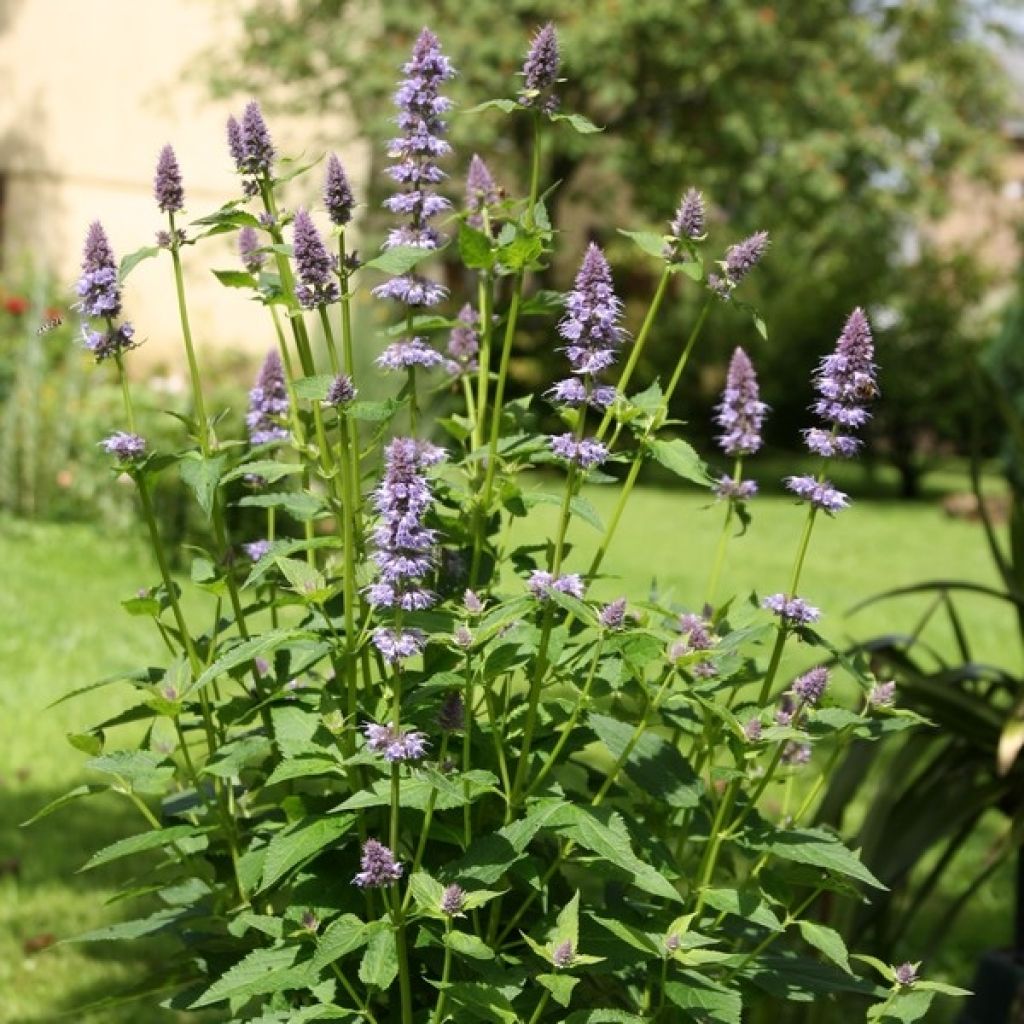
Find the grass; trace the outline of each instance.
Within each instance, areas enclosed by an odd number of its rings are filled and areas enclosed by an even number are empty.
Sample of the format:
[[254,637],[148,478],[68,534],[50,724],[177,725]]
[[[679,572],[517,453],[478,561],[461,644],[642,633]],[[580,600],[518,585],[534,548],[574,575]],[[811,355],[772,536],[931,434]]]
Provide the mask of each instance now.
[[[0,591],[0,657],[5,679],[0,695],[5,740],[0,746],[0,866],[16,857],[21,876],[8,872],[0,877],[0,1023],[57,1021],[62,1011],[81,1024],[126,1024],[139,1019],[137,1006],[78,1013],[75,1008],[130,986],[160,961],[154,946],[57,945],[41,953],[26,953],[24,943],[49,933],[60,939],[116,919],[127,911],[105,904],[131,868],[122,863],[82,875],[75,872],[93,850],[137,828],[136,810],[110,796],[79,802],[27,830],[17,826],[48,801],[85,780],[84,758],[64,738],[122,709],[125,691],[106,688],[48,711],[45,706],[73,688],[113,673],[162,658],[159,639],[120,610],[117,602],[156,577],[139,537],[107,537],[100,528],[1,522],[0,562],[5,568],[5,585]],[[948,519],[936,505],[873,500],[858,503],[837,522],[823,521],[817,526],[801,591],[828,612],[821,628],[834,640],[911,628],[927,602],[921,596],[873,606],[849,617],[843,612],[873,592],[935,576],[995,582],[979,526]],[[691,608],[701,602],[723,511],[684,491],[644,489],[634,496],[594,593],[608,597],[642,593],[652,584]],[[732,542],[720,592],[755,588],[762,593],[786,588],[802,513],[783,497],[767,496],[756,503],[752,531]],[[969,982],[972,963],[979,950],[1005,943],[1009,932],[1008,872],[1003,872],[980,890],[934,968],[961,983]],[[977,598],[964,605],[964,622],[976,646],[974,657],[1021,669],[1021,656],[1011,615]],[[549,532],[557,512],[541,505],[512,537],[517,544]],[[582,523],[570,531],[577,548],[567,567],[584,569],[599,535]],[[593,487],[586,496],[607,521],[617,490]],[[958,873],[966,884],[967,859],[981,857],[992,832],[979,836]],[[146,1024],[168,1024],[176,1015],[146,1010]],[[936,629],[934,643],[951,654],[952,639]],[[798,652],[788,668],[795,669],[808,652]]]

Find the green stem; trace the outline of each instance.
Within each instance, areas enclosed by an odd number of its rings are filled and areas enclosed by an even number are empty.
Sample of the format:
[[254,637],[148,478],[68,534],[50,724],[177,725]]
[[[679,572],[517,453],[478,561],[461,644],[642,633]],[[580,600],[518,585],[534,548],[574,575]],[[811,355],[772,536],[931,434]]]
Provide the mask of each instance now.
[[398,958],[401,1012],[401,1018],[402,1024],[413,1024],[413,1017],[410,970],[404,918],[401,908],[398,886],[394,886],[392,918],[395,929]]
[[542,994],[541,998],[535,1010],[530,1019],[529,1024],[536,1024],[540,1019],[543,1012],[546,1007],[550,997],[550,993],[546,988]]
[[207,417],[202,389],[199,369],[194,347],[186,303],[182,268],[173,212],[169,212],[168,217],[171,245],[170,249],[172,258],[179,314],[189,369],[193,403],[198,423],[200,446],[204,456],[208,456],[211,449],[209,421]]
[[478,354],[478,366],[476,416],[473,423],[473,449],[478,452],[483,444],[485,419],[487,410],[492,339],[493,335],[492,313],[493,297],[492,283],[489,275],[481,274],[478,285],[478,303],[480,327],[480,350]]
[[[467,652],[465,676],[463,749],[461,770],[464,775],[471,770],[472,731],[474,712],[474,676],[470,657]],[[464,785],[464,793],[466,800],[464,807],[464,845],[467,850],[472,842],[472,809],[469,799],[470,782],[466,781]]]
[[[346,266],[347,257],[344,228],[339,235],[339,273],[341,288],[341,332],[343,363],[345,372],[354,383],[355,377],[355,367],[351,307],[351,297],[349,291],[351,276]],[[353,514],[356,530],[356,538],[361,548],[362,542],[360,524],[361,498],[360,488],[359,437],[358,424],[354,420],[349,423],[350,439],[351,478],[353,482],[353,496],[355,503]]]
[[[703,604],[708,607],[714,607],[713,603],[716,595],[730,535],[730,529],[735,507],[734,499],[727,498],[727,507],[722,529],[717,546],[715,558],[711,574],[708,582]],[[732,479],[734,484],[738,485],[742,478],[742,456],[736,456]]]
[[[632,346],[628,359],[619,379],[617,386],[620,395],[624,396],[627,388],[641,355],[666,293],[671,276],[670,266],[666,264],[646,313],[644,320]],[[613,410],[609,406],[596,432],[597,440],[603,438],[614,416]]]
[[452,931],[452,920],[449,915],[445,920],[445,948],[441,980],[439,990],[438,998],[433,1019],[433,1024],[439,1024],[443,1021],[445,1004],[450,976],[452,956],[451,946],[448,941]]

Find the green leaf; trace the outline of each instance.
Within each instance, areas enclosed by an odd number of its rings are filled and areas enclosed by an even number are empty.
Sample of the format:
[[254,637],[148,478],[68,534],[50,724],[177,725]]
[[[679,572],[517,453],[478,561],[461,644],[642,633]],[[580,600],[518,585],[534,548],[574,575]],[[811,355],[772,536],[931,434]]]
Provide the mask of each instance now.
[[59,797],[48,803],[27,820],[21,823],[21,827],[28,827],[66,805],[82,798],[109,790],[110,786],[95,784],[84,784],[76,787]]
[[140,750],[136,751],[123,750],[110,752],[92,759],[86,763],[86,768],[112,775],[128,784],[132,791],[139,793],[163,793],[172,779],[175,767],[163,756]]
[[80,943],[102,941],[121,941],[137,939],[143,936],[155,934],[165,930],[177,930],[185,919],[194,916],[192,909],[168,908],[156,912],[148,917],[114,924],[87,932],[65,940],[71,943]]
[[493,267],[495,260],[495,254],[493,250],[493,239],[487,234],[463,222],[460,226],[458,237],[458,246],[461,260],[467,268],[488,270]]
[[669,981],[664,988],[665,995],[672,1004],[681,1009],[696,1011],[696,1019],[705,1024],[741,1024],[742,1002],[739,992],[726,989],[703,977],[692,972],[684,972],[685,981]]
[[326,399],[330,387],[334,380],[333,376],[329,374],[321,374],[313,376],[301,378],[294,382],[294,391],[297,398],[317,401],[322,401]]
[[213,274],[222,285],[233,288],[254,288],[258,287],[258,282],[255,276],[245,271],[233,270],[212,270]]
[[306,561],[278,556],[275,561],[290,585],[295,592],[305,599],[315,601],[323,600],[329,593],[325,577],[320,571]]
[[275,492],[245,496],[237,504],[242,507],[282,508],[300,522],[312,521],[324,510],[323,502],[317,497],[307,492],[295,492]]
[[273,748],[268,737],[260,735],[245,735],[232,740],[221,746],[210,761],[201,769],[201,774],[226,779],[237,778],[244,769],[260,766],[271,755]]
[[300,821],[283,829],[270,841],[264,863],[260,891],[264,891],[281,880],[294,869],[311,859],[328,846],[334,843],[351,828],[356,816],[349,814],[339,814]]
[[694,448],[684,440],[676,438],[669,441],[657,440],[649,441],[649,449],[653,458],[677,476],[706,487],[712,482],[706,466]]
[[306,987],[316,983],[316,974],[309,962],[302,963],[303,950],[295,946],[280,948],[255,949],[220,977],[200,998],[191,1004],[189,1008],[199,1008],[229,999],[237,1000],[263,994]]
[[383,991],[390,987],[398,972],[398,959],[394,932],[389,928],[376,931],[370,938],[359,968],[358,977],[365,985],[374,985]]
[[476,936],[465,932],[457,931],[452,931],[445,937],[445,944],[455,952],[473,959],[487,960],[495,957],[494,951],[482,940]]
[[[481,1020],[489,1024],[520,1024],[521,1019],[516,1013],[507,997],[491,985],[464,982],[451,985],[448,990],[448,1001],[451,1006],[469,1015],[469,1019]],[[453,1018],[461,1022],[465,1018],[460,1015]]]
[[[581,496],[576,496],[570,499],[570,509],[575,516],[587,523],[603,534],[605,528],[599,514],[593,505]],[[548,505],[561,505],[563,499],[562,496],[549,491],[539,491],[523,492],[523,498],[528,508],[541,504]]]
[[200,506],[209,519],[212,515],[217,488],[227,460],[226,455],[220,455],[210,458],[203,457],[200,453],[194,452],[185,456],[180,463],[180,474],[183,481],[193,492]]
[[576,1010],[565,1020],[564,1024],[647,1024],[649,1018],[640,1017],[626,1011],[612,1009]]
[[848,973],[853,974],[849,961],[849,955],[842,937],[834,929],[812,921],[802,920],[797,923],[804,940],[822,953],[832,962]]
[[492,109],[497,109],[507,114],[523,109],[517,101],[509,99],[492,99],[476,105],[461,112],[463,114],[469,115],[478,113]]
[[348,413],[354,419],[364,422],[383,422],[389,420],[405,403],[394,399],[388,399],[384,401],[355,401],[348,406]]
[[662,957],[662,951],[649,935],[639,929],[613,918],[604,918],[597,915],[592,915],[594,920],[626,944],[646,954],[648,959],[652,957]]
[[336,761],[328,757],[306,756],[301,756],[282,761],[274,770],[264,783],[267,787],[295,779],[343,773],[343,767]]
[[441,251],[440,249],[427,249],[417,246],[397,246],[387,250],[375,258],[366,262],[363,267],[377,270],[389,275],[403,275],[414,269],[417,265]]
[[367,944],[376,932],[389,926],[386,921],[363,922],[353,914],[344,914],[329,925],[317,942],[317,949],[313,959],[313,968],[317,971]]
[[742,918],[774,932],[784,931],[783,926],[776,914],[770,908],[759,892],[751,889],[707,889],[704,895],[705,903],[713,909]]
[[[669,743],[652,729],[647,729],[634,746],[624,767],[626,774],[645,794],[674,808],[685,809],[696,807],[703,791],[703,785],[676,747]],[[616,760],[622,755],[635,730],[633,725],[607,716],[590,713],[588,723]]]
[[515,271],[533,265],[540,257],[544,251],[543,241],[539,236],[530,234],[517,234],[510,243],[501,246],[497,252],[497,262],[509,270]]
[[599,819],[596,811],[586,807],[565,804],[559,801],[557,812],[545,827],[552,828],[578,845],[596,854],[631,877],[632,883],[642,890],[675,902],[683,901],[674,886],[651,865],[639,859],[632,851],[628,834],[620,816],[614,813],[608,815],[608,824]]
[[665,251],[666,241],[663,236],[649,231],[642,231],[636,232],[619,229],[619,233],[632,240],[641,250],[662,262],[665,262]]
[[124,857],[169,846],[181,839],[203,835],[208,830],[190,825],[179,825],[150,831],[127,837],[111,844],[94,854],[78,871],[83,872]]
[[565,974],[549,973],[536,975],[536,981],[551,993],[556,1002],[563,1007],[568,1007],[574,989],[581,979]]
[[124,281],[132,270],[142,262],[158,255],[160,251],[160,247],[154,246],[146,246],[124,256],[120,263],[118,274],[118,278],[120,282]]
[[442,884],[423,871],[418,871],[409,878],[409,885],[414,900],[422,912],[437,917],[441,916],[440,906],[444,888]]
[[867,1021],[881,1024],[911,1024],[924,1018],[930,1009],[936,993],[916,988],[912,990],[897,994],[893,1000],[870,1008],[867,1014]]
[[102,752],[104,741],[103,733],[92,732],[88,733],[67,733],[66,737],[71,746],[78,750],[91,756],[97,756]]
[[244,463],[231,470],[222,477],[222,482],[226,483],[252,475],[260,477],[268,483],[272,483],[287,476],[296,475],[302,472],[303,468],[299,463],[290,463],[266,459]]
[[[490,772],[475,770],[459,775],[457,781],[428,768],[423,768],[417,776],[401,780],[399,806],[425,810],[433,792],[436,810],[450,810],[472,802],[483,794],[496,791],[497,777]],[[368,788],[355,793],[340,805],[340,809],[347,810],[390,805],[391,795],[390,779],[382,778]]]
[[776,830],[766,827],[759,830],[749,829],[745,839],[753,848],[768,852],[782,859],[823,869],[883,890],[888,888],[875,877],[854,852],[850,851],[835,835],[820,829],[810,829]]
[[266,657],[285,645],[300,639],[311,639],[313,635],[299,629],[278,629],[241,641],[233,646],[202,673],[189,689],[189,693],[202,688],[220,676],[242,665],[251,664],[256,657]]
[[579,943],[579,911],[580,895],[578,889],[570,900],[557,915],[554,933],[552,937],[552,944],[556,947],[568,940],[572,945],[574,951],[578,949]]
[[573,113],[569,114],[556,113],[551,116],[551,120],[557,122],[561,121],[568,122],[575,131],[580,134],[590,134],[602,132],[604,129],[593,124],[589,119],[582,115]]

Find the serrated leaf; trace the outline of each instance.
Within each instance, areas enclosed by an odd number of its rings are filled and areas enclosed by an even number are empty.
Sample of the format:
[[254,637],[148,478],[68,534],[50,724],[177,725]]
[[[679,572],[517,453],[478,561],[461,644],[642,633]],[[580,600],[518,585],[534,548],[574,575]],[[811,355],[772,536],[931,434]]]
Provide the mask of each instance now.
[[435,916],[440,916],[440,906],[444,889],[443,885],[424,871],[418,871],[409,878],[409,886],[416,905],[425,913]]
[[145,246],[123,257],[120,263],[118,274],[119,281],[123,282],[131,271],[142,262],[158,255],[160,251],[160,247],[156,246]]
[[867,1015],[867,1021],[885,1024],[910,1024],[923,1019],[930,1009],[936,993],[916,988],[910,991],[898,993],[891,1001],[869,1008]]
[[222,285],[233,288],[254,288],[258,287],[258,282],[255,276],[245,271],[233,270],[212,270],[213,274]]
[[[448,990],[448,1000],[450,1005],[468,1015],[468,1019],[481,1020],[489,1024],[520,1024],[520,1018],[516,1013],[507,997],[491,985],[463,982],[451,985]],[[466,1018],[459,1016],[454,1019],[461,1021]]]
[[298,756],[281,762],[267,779],[263,786],[270,786],[295,779],[343,773],[343,767],[336,761],[328,757],[306,756]]
[[278,882],[297,867],[307,862],[350,830],[356,818],[350,814],[339,814],[300,821],[287,827],[275,835],[269,844],[263,867],[260,891],[264,891]]
[[780,932],[784,929],[781,922],[759,893],[750,889],[707,889],[704,894],[704,902],[714,910],[742,918],[774,932]]
[[390,419],[405,403],[394,399],[389,399],[382,401],[355,401],[348,406],[348,414],[354,419],[364,422],[382,422]]
[[109,790],[110,786],[95,784],[84,784],[74,788],[66,793],[49,802],[27,820],[21,823],[21,827],[28,827],[66,805],[82,798]]
[[467,115],[478,113],[492,109],[497,109],[507,114],[523,108],[515,100],[507,99],[491,99],[460,112]]
[[[593,505],[581,496],[574,496],[570,501],[570,509],[573,515],[587,523],[600,532],[604,532],[605,528],[599,514]],[[524,492],[523,498],[528,508],[539,504],[550,505],[562,505],[563,496],[547,491],[535,491],[533,492]]]
[[305,491],[296,491],[292,492],[276,492],[244,496],[237,504],[242,507],[282,508],[300,522],[312,521],[324,510],[323,502],[315,496]]
[[695,973],[685,971],[683,980],[667,982],[664,988],[665,995],[672,1004],[681,1009],[699,1012],[698,1020],[705,1024],[741,1024],[742,1002],[739,992],[726,989]]
[[654,941],[644,932],[614,918],[606,918],[596,915],[592,915],[594,920],[626,944],[646,954],[648,958],[661,956],[662,952]]
[[375,258],[362,265],[366,268],[373,269],[389,275],[403,275],[414,269],[417,265],[438,253],[440,249],[428,249],[417,246],[397,246],[387,250]]
[[200,773],[226,779],[237,778],[244,769],[259,766],[270,757],[273,749],[268,737],[260,735],[247,735],[231,740],[220,747],[213,758],[201,769]]
[[579,911],[580,895],[578,889],[570,900],[558,914],[552,939],[552,943],[556,947],[568,940],[572,945],[574,951],[579,947]]
[[334,380],[334,376],[327,374],[321,374],[302,378],[295,381],[293,386],[296,397],[316,401],[322,401],[326,399],[330,388]]
[[500,247],[496,255],[497,262],[506,268],[513,271],[522,269],[535,263],[543,253],[544,249],[543,241],[537,235],[519,234],[509,243]]
[[465,932],[457,931],[451,931],[445,938],[445,944],[455,952],[473,959],[486,960],[495,958],[494,951],[482,940],[476,936]]
[[375,986],[383,991],[389,988],[398,973],[398,959],[394,932],[389,928],[374,932],[370,938],[359,967],[358,978],[365,984]]
[[241,464],[227,473],[222,478],[222,482],[227,483],[250,476],[257,476],[269,483],[273,483],[287,476],[300,474],[303,470],[302,465],[274,460],[258,460]]
[[654,459],[677,476],[706,487],[712,483],[706,466],[694,448],[684,440],[677,438],[667,441],[655,439],[649,443],[649,451]]
[[190,453],[180,461],[180,473],[182,481],[192,490],[200,506],[209,519],[212,515],[217,487],[224,469],[227,458],[224,454],[208,458],[198,453]]
[[804,940],[822,953],[832,962],[848,973],[853,973],[849,963],[849,955],[842,937],[834,929],[812,921],[802,920],[797,923]]
[[648,1024],[648,1018],[640,1017],[626,1011],[612,1009],[576,1010],[565,1020],[564,1024]]
[[232,647],[205,670],[189,689],[189,693],[204,687],[220,676],[240,666],[250,664],[258,657],[265,657],[291,642],[301,639],[310,639],[312,635],[301,629],[277,629],[239,642]]
[[384,920],[365,923],[353,914],[344,914],[330,924],[318,940],[316,952],[313,959],[313,967],[317,971],[367,944],[372,936],[378,931],[389,926]]
[[619,229],[618,233],[630,239],[644,252],[663,262],[665,258],[665,250],[666,242],[664,236],[648,231],[630,231]]
[[[689,809],[697,806],[703,791],[703,785],[676,747],[669,743],[653,729],[647,729],[634,746],[624,767],[627,776],[646,794],[674,808]],[[635,730],[634,725],[606,716],[591,713],[588,717],[588,723],[616,760],[622,755]]]
[[179,825],[142,833],[124,838],[111,844],[94,854],[78,871],[84,872],[124,857],[169,846],[182,839],[203,835],[208,830],[190,825]]
[[604,129],[593,124],[589,119],[582,115],[574,113],[566,114],[557,113],[550,116],[552,121],[563,121],[569,123],[572,128],[578,133],[583,135],[602,132]]
[[136,939],[148,935],[153,935],[165,930],[177,929],[185,919],[195,916],[194,910],[174,907],[158,911],[148,917],[114,924],[77,935],[65,941],[72,943],[81,943],[103,941],[123,941]]
[[820,829],[775,830],[767,828],[747,833],[747,839],[754,848],[768,852],[780,858],[830,871],[879,889],[887,889],[862,862],[856,854],[850,850],[834,835]]
[[493,240],[488,234],[472,227],[464,221],[460,226],[457,241],[461,260],[467,268],[488,270],[493,267],[495,260],[495,254],[493,250]]
[[309,962],[302,962],[303,951],[300,947],[291,946],[280,948],[255,949],[225,973],[197,1000],[191,1004],[191,1008],[199,1008],[229,999],[239,999],[248,998],[256,995],[307,987],[316,982],[316,975]]
[[536,981],[551,993],[556,1003],[566,1008],[570,1003],[573,991],[580,979],[567,974],[554,973],[536,975]]
[[292,588],[296,593],[305,598],[315,599],[326,592],[327,588],[326,579],[320,571],[305,561],[279,556],[274,560]]
[[163,793],[173,776],[174,766],[168,762],[166,757],[141,750],[133,751],[122,750],[110,752],[94,758],[87,762],[86,768],[112,775],[127,783],[135,793]]

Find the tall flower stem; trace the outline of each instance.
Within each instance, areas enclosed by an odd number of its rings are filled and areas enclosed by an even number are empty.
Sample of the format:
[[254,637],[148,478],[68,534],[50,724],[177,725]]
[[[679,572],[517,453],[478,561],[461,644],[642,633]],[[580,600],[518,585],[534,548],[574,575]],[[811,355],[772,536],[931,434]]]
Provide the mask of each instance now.
[[484,425],[487,411],[493,326],[492,322],[493,294],[493,284],[489,274],[481,274],[478,283],[478,304],[480,328],[480,350],[478,356],[476,415],[473,422],[473,447],[476,452],[483,446],[484,436]]
[[452,929],[451,917],[446,917],[445,924],[445,939],[444,944],[445,948],[441,979],[436,1007],[432,1020],[432,1024],[441,1024],[443,1019],[451,968],[452,954],[450,943],[450,937]]
[[[666,293],[671,276],[671,269],[667,264],[662,273],[655,291],[618,382],[617,387],[623,397],[639,360]],[[611,406],[604,415],[596,433],[597,439],[602,440],[614,416]]]
[[[716,595],[730,535],[730,529],[735,510],[735,501],[728,497],[723,526],[716,549],[715,558],[705,593],[703,604],[708,607],[712,607]],[[732,478],[734,484],[739,484],[742,478],[742,456],[737,456],[735,460]]]
[[596,574],[606,556],[640,472],[647,443],[666,414],[672,398],[711,308],[713,296],[708,297],[693,327],[671,377],[655,416],[640,441],[607,528],[588,571],[591,576]]
[[[515,275],[501,354],[491,417],[487,461],[481,497],[474,514],[475,524],[474,546],[470,574],[470,587],[475,586],[478,580],[486,520],[490,509],[498,457],[497,453],[508,370],[521,307],[525,270],[521,268]],[[533,146],[529,197],[524,219],[528,229],[535,227],[535,208],[538,198],[541,160],[542,122],[539,113],[533,112]],[[487,375],[488,367],[481,350],[480,360],[482,374]],[[482,324],[484,330],[489,330],[489,324]]]
[[[351,275],[347,267],[347,257],[345,233],[343,228],[339,234],[339,273],[341,292],[341,335],[343,366],[346,374],[354,381],[355,377],[355,362],[354,358],[350,287]],[[353,498],[355,502],[353,513],[356,530],[356,539],[361,548],[362,542],[359,516],[361,511],[359,440],[358,423],[354,420],[350,420],[348,426],[350,435],[349,452],[351,463],[351,479],[353,483]]]

